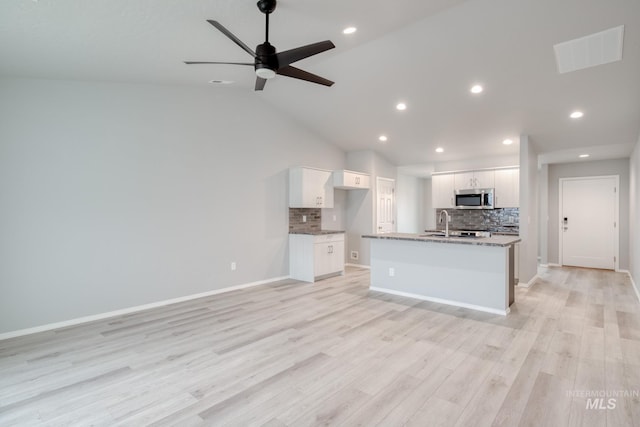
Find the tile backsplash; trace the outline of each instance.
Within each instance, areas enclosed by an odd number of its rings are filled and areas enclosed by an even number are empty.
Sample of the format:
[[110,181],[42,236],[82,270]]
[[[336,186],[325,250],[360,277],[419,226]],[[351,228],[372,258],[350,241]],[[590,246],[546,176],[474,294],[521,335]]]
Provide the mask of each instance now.
[[[314,231],[321,231],[321,208],[289,208],[289,232]],[[306,222],[303,222],[303,216],[306,216]]]
[[[515,231],[519,230],[519,208],[501,208],[503,209],[481,210],[451,209],[446,209],[452,219],[449,225],[450,229],[473,230],[487,230],[495,232]],[[438,221],[439,216],[442,209],[436,209],[436,225],[438,229],[443,228]]]

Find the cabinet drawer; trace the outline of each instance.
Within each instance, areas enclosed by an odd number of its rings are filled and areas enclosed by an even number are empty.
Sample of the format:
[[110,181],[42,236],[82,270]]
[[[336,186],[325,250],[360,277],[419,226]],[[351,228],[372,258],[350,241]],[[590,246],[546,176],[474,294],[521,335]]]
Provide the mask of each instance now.
[[344,233],[338,233],[334,234],[318,235],[314,236],[314,243],[322,243],[337,242],[344,241],[345,237]]

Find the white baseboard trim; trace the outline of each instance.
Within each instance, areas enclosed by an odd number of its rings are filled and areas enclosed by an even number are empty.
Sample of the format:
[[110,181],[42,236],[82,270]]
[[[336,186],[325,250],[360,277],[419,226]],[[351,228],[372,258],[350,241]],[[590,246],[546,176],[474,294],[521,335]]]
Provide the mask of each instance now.
[[637,286],[636,285],[630,271],[626,270],[624,270],[628,275],[631,282],[632,286],[639,301],[640,301],[640,293]]
[[400,296],[433,302],[480,311],[506,316],[510,311],[510,309],[502,310],[455,301],[444,299],[429,297],[422,295],[376,287],[370,287],[370,290]]
[[519,281],[518,286],[526,288],[528,288],[534,285],[537,280],[541,278],[536,274],[530,281],[526,282],[520,282]]
[[548,263],[547,266],[550,267],[556,267],[554,268],[562,267],[562,265],[561,264],[553,263]]
[[355,264],[351,263],[346,263],[345,266],[361,268],[365,269],[369,269],[372,268],[368,265]]
[[48,331],[65,327],[72,326],[132,313],[169,305],[196,299],[243,289],[263,285],[290,278],[288,275],[274,278],[247,283],[190,295],[122,309],[82,317],[54,323],[4,333],[0,334],[0,341],[7,339]]

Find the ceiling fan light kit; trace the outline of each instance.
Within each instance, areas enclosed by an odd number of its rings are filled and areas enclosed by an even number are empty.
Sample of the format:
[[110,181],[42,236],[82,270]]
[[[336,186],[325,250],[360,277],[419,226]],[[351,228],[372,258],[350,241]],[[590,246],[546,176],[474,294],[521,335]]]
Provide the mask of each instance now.
[[276,9],[276,0],[259,0],[256,5],[260,11],[265,14],[266,21],[265,30],[265,42],[257,46],[255,52],[221,24],[214,20],[206,20],[255,59],[253,63],[227,62],[185,61],[186,65],[203,64],[220,64],[254,66],[256,76],[255,91],[263,90],[267,80],[273,78],[277,74],[331,87],[334,82],[292,66],[290,64],[336,47],[330,40],[315,43],[292,49],[278,53],[275,47],[269,43],[269,15]]

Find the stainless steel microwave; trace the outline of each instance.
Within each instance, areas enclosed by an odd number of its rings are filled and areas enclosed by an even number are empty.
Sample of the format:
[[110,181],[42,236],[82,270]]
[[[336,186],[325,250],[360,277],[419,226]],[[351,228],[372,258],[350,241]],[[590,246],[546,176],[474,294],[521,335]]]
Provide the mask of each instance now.
[[494,188],[486,188],[484,189],[470,189],[456,190],[454,195],[455,201],[455,207],[458,209],[494,209]]

